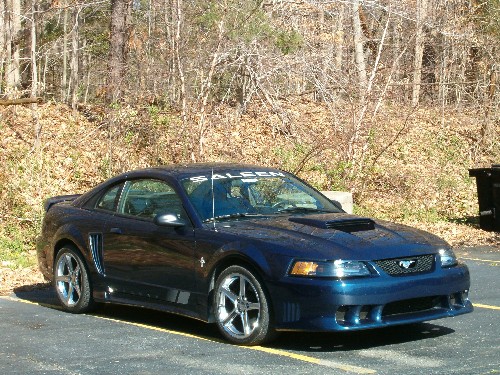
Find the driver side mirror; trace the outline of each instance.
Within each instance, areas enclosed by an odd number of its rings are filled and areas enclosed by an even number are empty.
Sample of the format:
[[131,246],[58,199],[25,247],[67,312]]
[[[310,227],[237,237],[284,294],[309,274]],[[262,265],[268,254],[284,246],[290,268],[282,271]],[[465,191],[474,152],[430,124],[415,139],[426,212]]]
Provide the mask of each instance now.
[[175,214],[169,213],[164,213],[157,215],[154,219],[154,223],[159,226],[174,227],[181,227],[186,226],[186,222],[182,219],[178,218]]

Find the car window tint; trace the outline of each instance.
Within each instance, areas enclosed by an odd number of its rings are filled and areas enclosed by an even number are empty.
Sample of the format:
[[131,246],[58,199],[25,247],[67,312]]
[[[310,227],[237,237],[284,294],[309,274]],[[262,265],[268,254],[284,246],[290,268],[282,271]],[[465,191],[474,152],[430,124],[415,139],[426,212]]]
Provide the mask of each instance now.
[[325,197],[315,191],[305,184],[289,175],[278,172],[258,172],[232,171],[226,174],[220,173],[211,175],[194,176],[183,179],[182,184],[190,200],[203,222],[212,218],[221,219],[247,217],[254,217],[258,215],[266,215],[281,214],[285,212],[297,211],[303,214],[321,211],[332,212],[340,212],[338,208]]
[[154,180],[136,180],[130,181],[126,184],[118,212],[122,214],[127,215],[153,219],[157,215],[165,213],[173,214],[180,218],[186,218],[180,199],[172,187],[162,181]]
[[256,206],[257,205],[263,205],[280,206],[293,205],[298,207],[311,208],[317,209],[322,208],[320,202],[305,192],[301,186],[295,184],[291,181],[286,179],[269,178],[267,179],[261,179],[255,183],[249,186],[249,195]]
[[114,211],[116,206],[119,190],[120,192],[121,185],[116,185],[107,191],[98,201],[96,205],[96,208],[109,211]]

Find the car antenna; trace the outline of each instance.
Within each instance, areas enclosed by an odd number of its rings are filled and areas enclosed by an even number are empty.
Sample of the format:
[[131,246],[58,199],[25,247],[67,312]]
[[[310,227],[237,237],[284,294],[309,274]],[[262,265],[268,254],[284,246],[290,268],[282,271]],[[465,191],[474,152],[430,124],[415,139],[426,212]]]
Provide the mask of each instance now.
[[215,203],[214,184],[214,171],[212,166],[211,173],[211,182],[212,200],[212,219],[214,231],[217,231],[215,220]]

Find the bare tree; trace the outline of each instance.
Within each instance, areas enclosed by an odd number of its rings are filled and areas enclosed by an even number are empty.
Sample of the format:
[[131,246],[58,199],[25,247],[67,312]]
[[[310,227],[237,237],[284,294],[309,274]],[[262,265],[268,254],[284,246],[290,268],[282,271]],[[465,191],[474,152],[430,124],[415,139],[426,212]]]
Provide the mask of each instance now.
[[[36,0],[31,0],[31,23],[30,27],[31,35],[30,37],[31,41],[30,51],[31,59],[31,97],[33,98],[37,97],[38,93],[38,84],[37,49],[37,33],[36,29],[37,21],[37,7]],[[38,103],[32,103],[31,106],[31,110],[34,127],[35,141],[34,147],[38,152],[40,147],[41,128],[39,120],[38,107]]]
[[341,73],[343,60],[345,31],[344,30],[344,17],[346,12],[345,8],[342,3],[339,8],[338,16],[335,31],[336,40],[335,59],[335,70]]
[[354,0],[352,3],[353,36],[355,50],[355,59],[358,75],[359,90],[361,97],[364,97],[367,86],[367,77],[365,59],[363,43],[363,33],[360,18],[360,4],[359,0]]
[[6,29],[5,12],[6,14],[5,6],[5,2],[2,0],[0,0],[0,94],[2,91],[4,77],[2,73],[4,70],[6,59]]
[[5,81],[7,90],[10,89],[18,89],[21,83],[20,68],[20,55],[21,11],[20,0],[4,0],[4,7],[5,11],[4,20],[5,44],[4,45],[6,49],[5,60]]
[[110,102],[121,98],[123,91],[123,80],[125,75],[126,67],[128,31],[127,21],[129,12],[130,0],[112,0],[111,5],[110,36],[110,50],[108,64],[108,72],[109,73],[106,99]]
[[69,88],[68,97],[69,99],[71,96],[71,104],[73,109],[76,109],[79,81],[79,29],[80,7],[76,7],[74,10],[74,22],[71,39],[72,43],[72,50],[70,68],[71,72],[70,81],[71,83]]
[[68,50],[68,15],[69,11],[67,5],[67,0],[63,0],[63,4],[64,8],[63,13],[63,38],[62,45],[63,43],[62,54],[62,59],[63,59],[62,63],[61,86],[61,99],[64,103],[67,98],[67,85],[68,81],[67,74],[68,68],[67,70]]
[[415,106],[419,104],[420,93],[421,89],[422,77],[422,63],[424,51],[425,34],[424,27],[427,15],[427,10],[428,0],[417,0],[416,5],[416,9],[417,13],[416,22],[415,53],[414,58],[413,83],[412,96],[412,105]]
[[38,93],[38,74],[37,51],[37,33],[36,29],[37,23],[37,9],[36,0],[31,0],[31,16],[29,20],[30,24],[30,38],[31,42],[30,49],[31,76],[31,97],[37,97]]

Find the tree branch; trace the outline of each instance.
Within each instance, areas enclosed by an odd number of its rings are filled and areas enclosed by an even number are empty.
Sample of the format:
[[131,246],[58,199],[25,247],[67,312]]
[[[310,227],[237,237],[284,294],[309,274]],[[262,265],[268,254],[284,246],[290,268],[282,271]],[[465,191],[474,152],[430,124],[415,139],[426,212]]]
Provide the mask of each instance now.
[[0,105],[3,106],[15,105],[34,104],[32,103],[42,104],[43,102],[43,98],[39,97],[33,97],[31,98],[12,99],[8,100],[0,100]]

